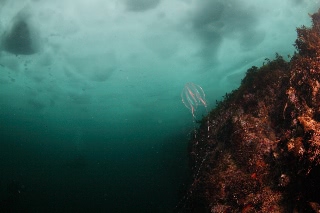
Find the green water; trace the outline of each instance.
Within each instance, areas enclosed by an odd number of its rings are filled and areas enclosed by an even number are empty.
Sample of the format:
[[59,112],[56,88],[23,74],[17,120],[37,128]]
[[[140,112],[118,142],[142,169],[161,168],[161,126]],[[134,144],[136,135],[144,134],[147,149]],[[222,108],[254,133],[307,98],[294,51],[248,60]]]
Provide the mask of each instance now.
[[[262,65],[265,58],[273,58],[275,51],[285,56],[293,53],[293,43],[296,36],[295,27],[310,23],[308,15],[316,10],[320,2],[276,1],[199,1],[180,0],[126,1],[71,1],[17,1],[1,0],[0,12],[0,211],[23,212],[173,212],[186,191],[189,175],[187,153],[188,139],[195,128],[192,113],[182,104],[180,94],[186,82],[193,82],[203,87],[209,110],[214,107],[215,100],[220,99],[227,92],[237,87],[247,68]],[[199,119],[207,110],[200,106],[194,114]]]

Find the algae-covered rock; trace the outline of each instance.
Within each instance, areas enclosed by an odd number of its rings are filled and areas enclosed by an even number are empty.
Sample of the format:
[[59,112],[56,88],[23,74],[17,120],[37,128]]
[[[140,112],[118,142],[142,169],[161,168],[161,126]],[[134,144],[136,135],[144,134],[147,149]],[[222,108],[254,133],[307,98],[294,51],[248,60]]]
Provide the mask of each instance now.
[[269,61],[260,68],[254,67],[249,69],[239,88],[231,93],[226,95],[224,100],[218,103],[216,108],[204,119],[189,147],[190,164],[193,172],[193,180],[181,207],[181,211],[190,212],[247,212],[317,212],[320,201],[319,193],[320,187],[320,92],[320,10],[311,16],[313,24],[310,28],[304,26],[297,29],[298,37],[295,43],[298,52],[292,58],[290,62],[286,62],[281,56],[277,55],[275,60]]

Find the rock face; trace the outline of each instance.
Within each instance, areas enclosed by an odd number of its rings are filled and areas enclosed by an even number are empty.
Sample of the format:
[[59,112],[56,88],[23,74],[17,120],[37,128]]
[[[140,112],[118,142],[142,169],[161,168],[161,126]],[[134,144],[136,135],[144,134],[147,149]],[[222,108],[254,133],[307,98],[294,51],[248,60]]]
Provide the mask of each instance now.
[[261,68],[253,67],[249,69],[239,88],[226,96],[208,116],[204,118],[196,136],[190,143],[189,149],[190,163],[193,173],[193,179],[180,211],[191,212],[210,212],[214,213],[227,212],[240,212],[244,213],[255,212],[320,212],[320,197],[318,193],[320,189],[320,58],[320,10],[311,16],[313,24],[311,28],[303,27],[297,29],[298,37],[295,43],[298,52],[292,57],[290,62],[284,61],[282,57],[277,55],[274,61],[267,60]]

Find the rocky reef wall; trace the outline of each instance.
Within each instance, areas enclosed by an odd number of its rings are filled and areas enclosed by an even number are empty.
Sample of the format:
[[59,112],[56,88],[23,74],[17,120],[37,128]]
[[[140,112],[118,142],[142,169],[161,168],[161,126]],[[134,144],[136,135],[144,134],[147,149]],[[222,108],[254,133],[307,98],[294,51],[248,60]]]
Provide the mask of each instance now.
[[298,35],[295,45],[297,52],[288,63],[277,54],[275,60],[266,59],[266,63],[260,68],[254,67],[249,69],[239,88],[226,95],[223,101],[217,103],[216,107],[207,117],[203,118],[201,125],[189,145],[189,157],[193,175],[192,182],[181,207],[181,211],[188,212],[210,212],[214,213],[227,212],[240,212],[244,213],[255,212],[320,212],[320,197],[318,193],[320,189],[320,80],[320,10],[311,16],[313,25],[309,28],[304,26],[296,30]]

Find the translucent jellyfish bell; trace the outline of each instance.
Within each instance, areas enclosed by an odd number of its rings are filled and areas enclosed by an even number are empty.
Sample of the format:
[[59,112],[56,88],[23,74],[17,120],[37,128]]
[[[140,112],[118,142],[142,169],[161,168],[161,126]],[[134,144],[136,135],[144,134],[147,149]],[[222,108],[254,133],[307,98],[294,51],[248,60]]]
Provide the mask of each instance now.
[[186,107],[190,110],[194,118],[196,117],[195,114],[195,112],[198,106],[201,105],[203,105],[207,110],[207,103],[205,98],[205,94],[203,90],[199,85],[189,82],[190,83],[186,83],[182,91],[181,95],[182,101]]

